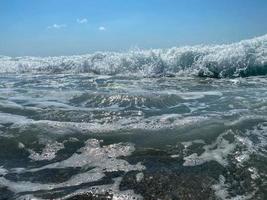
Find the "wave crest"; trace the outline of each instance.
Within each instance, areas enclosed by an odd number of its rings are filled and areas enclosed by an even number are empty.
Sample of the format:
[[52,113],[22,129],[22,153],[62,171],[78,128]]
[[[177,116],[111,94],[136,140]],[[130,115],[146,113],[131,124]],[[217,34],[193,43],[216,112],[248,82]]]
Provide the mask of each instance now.
[[133,50],[125,53],[107,52],[100,52],[92,54],[84,55],[52,57],[13,57],[0,56],[0,73],[91,73],[105,75],[116,75],[121,74],[126,75],[149,76],[147,77],[174,75],[182,74],[216,78],[233,77],[241,77],[257,75],[267,75],[267,35],[264,36],[227,45],[215,45],[178,47],[167,49],[139,50]]

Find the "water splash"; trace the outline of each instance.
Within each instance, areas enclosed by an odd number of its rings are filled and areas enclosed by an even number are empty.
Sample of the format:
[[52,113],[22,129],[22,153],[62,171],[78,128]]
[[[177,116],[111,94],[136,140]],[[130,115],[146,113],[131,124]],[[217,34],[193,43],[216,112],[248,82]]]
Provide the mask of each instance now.
[[223,45],[210,45],[188,46],[179,48],[143,50],[135,50],[123,53],[109,52],[101,52],[85,55],[53,57],[21,57],[11,58],[13,57],[0,56],[0,73],[91,73],[105,75],[129,75],[151,77],[182,75],[190,76],[195,75],[205,77],[221,78],[228,77],[242,77],[267,74],[267,35],[231,44]]

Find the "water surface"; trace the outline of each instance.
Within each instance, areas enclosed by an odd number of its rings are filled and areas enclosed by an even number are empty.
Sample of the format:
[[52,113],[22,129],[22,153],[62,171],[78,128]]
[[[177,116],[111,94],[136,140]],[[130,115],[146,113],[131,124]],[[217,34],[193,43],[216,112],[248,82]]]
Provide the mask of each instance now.
[[245,199],[267,199],[267,189],[267,82],[266,77],[255,77],[228,79],[217,79],[185,76],[148,78],[118,75],[109,76],[86,74],[1,74],[0,79],[0,199],[150,199],[224,199],[228,198]]

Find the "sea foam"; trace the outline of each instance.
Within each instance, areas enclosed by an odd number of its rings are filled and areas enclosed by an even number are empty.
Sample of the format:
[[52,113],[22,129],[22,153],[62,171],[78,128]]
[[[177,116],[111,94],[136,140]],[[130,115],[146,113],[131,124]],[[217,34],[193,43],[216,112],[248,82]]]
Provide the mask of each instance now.
[[172,76],[181,74],[186,75],[193,75],[216,78],[233,77],[243,77],[257,75],[267,75],[267,34],[263,36],[248,40],[244,40],[238,43],[219,45],[204,45],[194,46],[176,47],[168,49],[134,50],[122,53],[114,52],[98,52],[93,54],[69,56],[51,57],[14,57],[0,56],[0,73],[91,73],[105,75],[130,75],[150,77],[168,76]]

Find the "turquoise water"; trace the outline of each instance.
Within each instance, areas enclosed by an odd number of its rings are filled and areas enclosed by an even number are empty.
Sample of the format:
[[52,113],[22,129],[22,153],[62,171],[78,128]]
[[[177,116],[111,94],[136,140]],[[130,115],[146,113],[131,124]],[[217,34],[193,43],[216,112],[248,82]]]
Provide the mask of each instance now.
[[0,74],[0,199],[199,199],[267,199],[267,81],[265,76],[229,79],[216,79],[191,76],[159,77],[147,77],[139,76],[76,74]]

